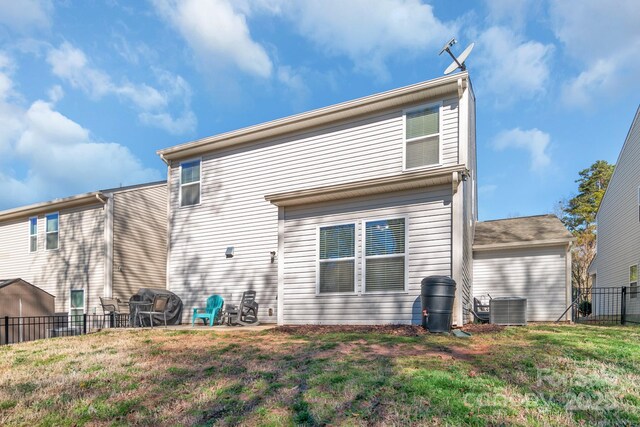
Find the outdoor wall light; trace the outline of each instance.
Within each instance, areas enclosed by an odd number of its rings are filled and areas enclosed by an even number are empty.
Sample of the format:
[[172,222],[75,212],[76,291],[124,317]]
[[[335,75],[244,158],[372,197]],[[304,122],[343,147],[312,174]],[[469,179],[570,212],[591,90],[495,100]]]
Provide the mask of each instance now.
[[271,263],[273,264],[275,260],[276,255],[276,251],[271,251],[270,253],[271,259]]
[[234,256],[234,247],[232,246],[228,246],[225,253],[226,258],[233,258]]

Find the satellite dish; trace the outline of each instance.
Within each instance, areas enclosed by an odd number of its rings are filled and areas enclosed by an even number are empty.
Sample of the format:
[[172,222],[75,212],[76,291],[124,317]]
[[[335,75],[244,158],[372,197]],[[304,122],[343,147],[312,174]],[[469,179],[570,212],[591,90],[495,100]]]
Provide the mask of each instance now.
[[464,63],[467,58],[470,54],[475,44],[472,43],[456,58],[449,48],[458,42],[453,38],[448,42],[447,42],[439,54],[441,54],[445,51],[452,57],[453,61],[447,68],[444,72],[445,75],[449,74],[457,69],[464,71],[466,70],[466,66]]

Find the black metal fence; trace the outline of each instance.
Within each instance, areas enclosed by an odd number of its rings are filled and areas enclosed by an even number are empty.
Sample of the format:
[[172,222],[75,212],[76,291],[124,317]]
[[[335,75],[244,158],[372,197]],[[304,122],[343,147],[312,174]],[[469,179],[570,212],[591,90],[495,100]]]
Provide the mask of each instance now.
[[20,317],[0,317],[0,345],[10,344],[49,338],[80,335],[98,331],[107,328],[120,328],[129,326],[129,314],[118,315],[114,314],[98,315],[73,315],[61,314],[50,316]]
[[599,287],[573,288],[574,295],[573,316],[574,321],[578,323],[605,324],[640,324],[640,297],[637,287],[631,287],[624,286],[620,287]]

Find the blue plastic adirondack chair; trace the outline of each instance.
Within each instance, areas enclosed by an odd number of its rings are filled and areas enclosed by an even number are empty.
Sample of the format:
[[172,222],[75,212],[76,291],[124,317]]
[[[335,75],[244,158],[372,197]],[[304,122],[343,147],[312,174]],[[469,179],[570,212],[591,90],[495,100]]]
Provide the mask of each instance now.
[[[210,327],[214,325],[215,320],[222,309],[224,302],[223,298],[218,295],[211,295],[207,300],[206,308],[194,308],[192,320],[192,326],[194,326],[196,319],[203,319],[203,321],[206,325],[206,320],[208,319]],[[200,311],[205,311],[201,314]]]

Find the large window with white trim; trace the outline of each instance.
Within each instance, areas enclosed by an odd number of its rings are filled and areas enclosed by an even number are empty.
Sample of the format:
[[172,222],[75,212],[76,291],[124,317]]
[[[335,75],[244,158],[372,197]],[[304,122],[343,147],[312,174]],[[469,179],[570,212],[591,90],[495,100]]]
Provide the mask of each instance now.
[[408,169],[432,165],[436,165],[440,163],[441,150],[440,143],[440,104],[424,106],[405,112],[405,169]]
[[355,223],[337,225],[319,227],[318,270],[318,293],[351,293],[355,292]]
[[184,207],[185,206],[197,205],[200,203],[201,189],[201,160],[194,160],[181,163],[180,180],[180,206]]
[[405,218],[396,218],[371,221],[365,221],[364,264],[365,292],[405,291],[406,278],[406,223]]
[[638,288],[638,264],[630,266],[629,273],[629,287],[630,293],[629,291],[630,298],[637,298]]
[[37,217],[31,217],[29,220],[29,247],[30,252],[36,252],[38,248],[38,221]]
[[45,233],[45,246],[47,250],[54,250],[59,248],[59,213],[53,213],[45,215],[46,232]]

